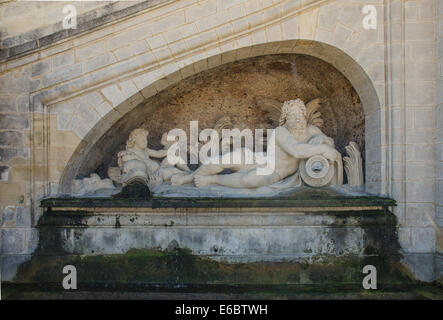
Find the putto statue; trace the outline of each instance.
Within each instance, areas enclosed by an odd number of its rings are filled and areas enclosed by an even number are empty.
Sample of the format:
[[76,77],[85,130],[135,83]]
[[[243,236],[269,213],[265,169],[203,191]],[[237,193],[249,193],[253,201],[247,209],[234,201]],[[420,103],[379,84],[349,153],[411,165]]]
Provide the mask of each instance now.
[[162,137],[162,143],[165,148],[161,150],[154,150],[147,147],[149,131],[142,129],[136,129],[131,132],[126,144],[126,150],[122,151],[118,153],[118,167],[112,167],[108,169],[108,176],[114,181],[123,185],[127,185],[135,181],[141,182],[152,188],[163,183],[170,180],[173,175],[182,174],[190,169],[185,165],[178,165],[180,169],[172,165],[165,159],[161,163],[151,159],[151,157],[160,159],[166,157],[169,143],[165,138],[167,136]]
[[[267,165],[247,164],[243,161],[239,164],[223,164],[222,158],[217,164],[206,164],[201,166],[194,172],[188,174],[172,176],[171,182],[175,185],[180,185],[194,182],[196,186],[200,188],[210,185],[218,185],[233,188],[257,188],[267,186],[283,187],[294,186],[300,179],[298,173],[302,165],[305,176],[304,182],[314,186],[320,186],[332,184],[341,185],[343,180],[342,160],[341,155],[334,147],[334,142],[332,138],[328,137],[316,126],[312,122],[319,123],[317,110],[321,100],[313,100],[308,111],[305,105],[300,99],[285,101],[282,107],[278,126],[275,130],[275,170],[270,174],[266,175],[258,174],[258,169]],[[218,174],[226,169],[234,172],[229,174]],[[281,181],[291,176],[291,181],[281,184]],[[243,149],[242,154],[250,153],[253,151]],[[219,157],[231,156],[225,154]],[[245,155],[242,160],[246,159]]]

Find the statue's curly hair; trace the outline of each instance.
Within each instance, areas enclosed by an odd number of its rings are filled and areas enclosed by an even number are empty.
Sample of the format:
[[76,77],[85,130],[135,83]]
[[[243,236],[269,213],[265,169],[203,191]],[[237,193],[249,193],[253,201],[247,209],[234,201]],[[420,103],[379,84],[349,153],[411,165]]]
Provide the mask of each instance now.
[[293,112],[297,108],[301,108],[303,112],[305,117],[306,117],[307,113],[305,104],[304,103],[301,99],[297,99],[293,100],[285,101],[281,109],[281,115],[279,121],[279,125],[282,126],[286,121],[287,115]]
[[138,135],[143,134],[144,134],[147,136],[149,135],[149,131],[144,129],[138,128],[139,129],[134,129],[130,134],[128,139],[126,142],[126,147],[129,148],[133,148],[135,145],[135,141]]

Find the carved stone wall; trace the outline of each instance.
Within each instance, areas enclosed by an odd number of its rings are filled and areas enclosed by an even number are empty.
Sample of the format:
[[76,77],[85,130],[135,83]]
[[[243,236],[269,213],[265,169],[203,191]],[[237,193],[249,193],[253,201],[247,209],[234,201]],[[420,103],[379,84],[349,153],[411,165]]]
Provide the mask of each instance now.
[[[362,26],[362,7],[368,3],[351,0],[280,0],[276,1],[236,0],[210,0],[204,1],[178,0],[174,1],[143,1],[153,5],[113,15],[83,26],[76,32],[61,31],[52,25],[39,37],[39,32],[30,31],[15,44],[2,43],[0,58],[0,188],[2,267],[13,275],[16,266],[34,251],[38,235],[34,227],[40,215],[39,200],[46,195],[59,193],[65,181],[72,181],[88,154],[90,146],[101,147],[96,143],[111,127],[142,102],[181,80],[217,66],[251,57],[275,54],[304,54],[319,58],[330,64],[347,78],[358,94],[365,115],[366,187],[367,192],[389,195],[398,201],[396,213],[400,243],[410,266],[419,278],[430,280],[435,277],[435,252],[441,248],[441,201],[441,144],[439,139],[441,128],[441,64],[441,1],[433,0],[403,1],[372,1],[378,12],[377,29],[365,30]],[[38,4],[51,9],[51,1]]]
[[437,92],[436,125],[436,175],[435,201],[436,205],[436,222],[439,227],[436,233],[437,241],[436,239],[437,247],[436,249],[439,254],[436,255],[436,278],[443,278],[443,196],[442,198],[443,190],[443,92],[441,89],[443,86],[443,1],[438,1],[437,9],[436,26],[437,40],[436,44],[437,62],[437,82]]

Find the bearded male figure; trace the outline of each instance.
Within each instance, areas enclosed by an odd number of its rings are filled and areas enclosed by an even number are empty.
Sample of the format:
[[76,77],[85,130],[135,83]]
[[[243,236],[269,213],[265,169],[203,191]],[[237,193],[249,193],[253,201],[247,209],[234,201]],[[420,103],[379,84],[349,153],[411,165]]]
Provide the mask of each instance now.
[[[341,155],[334,147],[334,143],[333,139],[328,137],[316,126],[308,123],[306,106],[300,99],[285,101],[281,109],[281,114],[279,122],[280,126],[275,129],[275,169],[271,174],[265,175],[256,174],[259,167],[266,167],[266,164],[246,164],[243,156],[240,164],[223,164],[221,155],[218,164],[207,164],[200,166],[195,172],[185,175],[172,177],[171,182],[174,185],[179,185],[194,182],[197,187],[203,187],[209,185],[219,185],[234,188],[256,188],[265,186],[269,186],[286,178],[294,174],[298,171],[301,160],[309,158],[313,156],[320,155],[333,162],[341,161]],[[229,169],[235,173],[217,175],[226,169]]]

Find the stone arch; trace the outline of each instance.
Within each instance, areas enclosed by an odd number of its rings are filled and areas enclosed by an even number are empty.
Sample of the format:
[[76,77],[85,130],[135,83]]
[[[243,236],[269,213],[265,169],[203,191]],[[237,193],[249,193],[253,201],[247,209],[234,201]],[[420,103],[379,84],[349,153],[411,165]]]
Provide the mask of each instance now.
[[[350,82],[359,96],[362,104],[365,116],[365,134],[368,147],[366,149],[366,191],[373,193],[381,194],[381,142],[380,101],[375,88],[370,78],[362,67],[351,57],[343,51],[331,45],[311,40],[285,40],[236,49],[231,51],[211,56],[205,59],[186,65],[180,70],[172,72],[162,78],[147,84],[144,88],[130,97],[123,100],[110,112],[98,121],[92,129],[88,132],[71,157],[64,170],[60,180],[59,193],[69,193],[71,185],[77,174],[80,167],[87,157],[90,151],[94,148],[100,149],[97,143],[104,134],[120,119],[135,108],[141,97],[148,98],[154,95],[159,91],[184,79],[180,72],[185,68],[197,70],[201,72],[222,64],[251,57],[284,53],[309,55],[320,59],[330,64],[343,74]],[[217,65],[212,66],[210,61],[220,61]]]

